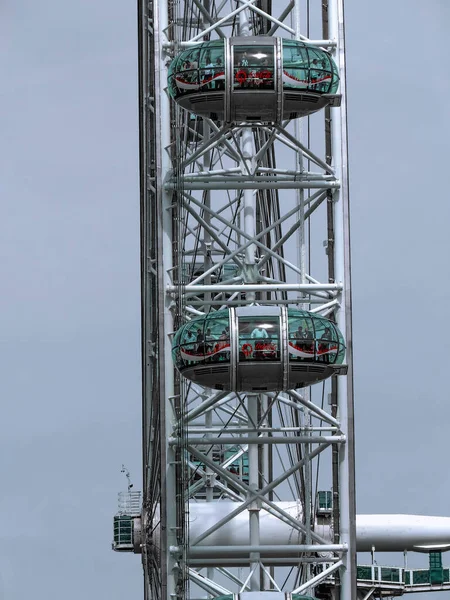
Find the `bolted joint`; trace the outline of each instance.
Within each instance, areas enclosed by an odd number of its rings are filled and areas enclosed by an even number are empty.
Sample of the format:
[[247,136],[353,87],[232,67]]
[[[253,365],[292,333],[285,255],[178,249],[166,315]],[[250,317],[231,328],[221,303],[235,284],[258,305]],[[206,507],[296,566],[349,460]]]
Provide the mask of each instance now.
[[170,554],[174,557],[181,558],[182,554],[181,548],[178,546],[170,546],[169,549]]
[[[256,511],[260,511],[262,506],[261,498],[257,497],[249,505],[247,509],[249,512]],[[247,496],[247,498],[249,498],[253,496],[252,490]]]
[[216,478],[216,474],[214,473],[207,473],[209,474],[204,473],[203,475],[203,479],[205,483],[205,487],[209,488],[213,488],[214,487]]

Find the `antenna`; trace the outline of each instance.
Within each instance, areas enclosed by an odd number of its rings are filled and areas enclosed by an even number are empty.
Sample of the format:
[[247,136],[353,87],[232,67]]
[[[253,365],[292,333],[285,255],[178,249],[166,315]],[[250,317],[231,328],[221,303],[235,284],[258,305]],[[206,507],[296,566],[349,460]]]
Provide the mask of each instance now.
[[128,487],[128,491],[130,491],[133,486],[132,482],[131,484],[131,479],[129,470],[126,468],[124,464],[122,464],[121,473],[125,473],[126,479],[127,477]]

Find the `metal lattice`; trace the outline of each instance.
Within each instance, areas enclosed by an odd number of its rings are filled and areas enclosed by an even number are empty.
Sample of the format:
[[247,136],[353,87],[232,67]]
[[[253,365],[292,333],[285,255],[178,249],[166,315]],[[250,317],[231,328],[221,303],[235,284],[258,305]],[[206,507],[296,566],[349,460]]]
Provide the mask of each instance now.
[[[342,0],[330,0],[315,4],[298,0],[287,2],[186,0],[182,2],[139,1],[142,247],[144,511],[143,550],[146,598],[218,597],[243,592],[309,594],[346,599],[356,597],[352,366],[344,50]],[[234,392],[189,382],[174,371],[172,339],[179,326],[217,310],[285,306],[327,316],[345,334],[347,371],[309,388],[255,392]],[[286,38],[329,50],[339,68],[341,103],[301,120],[227,122],[185,111],[169,98],[167,78],[169,65],[179,52],[207,41],[249,36],[279,36],[278,49]],[[203,366],[213,373],[223,365],[211,361]]]

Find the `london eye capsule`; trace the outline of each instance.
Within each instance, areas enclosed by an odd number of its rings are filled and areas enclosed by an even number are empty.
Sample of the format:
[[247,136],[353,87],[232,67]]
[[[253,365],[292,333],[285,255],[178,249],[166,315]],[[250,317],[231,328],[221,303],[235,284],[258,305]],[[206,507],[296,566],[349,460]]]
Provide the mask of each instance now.
[[323,380],[341,371],[345,353],[345,344],[342,334],[333,322],[315,313],[283,307],[253,306],[220,310],[192,320],[179,328],[174,336],[172,345],[173,359],[177,368],[187,379],[206,387],[230,391],[273,391],[300,388]]
[[337,106],[340,102],[340,95],[336,93],[339,85],[338,69],[329,53],[325,50],[304,42],[268,36],[234,38],[204,42],[183,51],[170,64],[168,80],[169,93],[179,105],[194,114],[228,122],[247,121],[279,122],[283,120],[301,117],[317,111],[328,105]]

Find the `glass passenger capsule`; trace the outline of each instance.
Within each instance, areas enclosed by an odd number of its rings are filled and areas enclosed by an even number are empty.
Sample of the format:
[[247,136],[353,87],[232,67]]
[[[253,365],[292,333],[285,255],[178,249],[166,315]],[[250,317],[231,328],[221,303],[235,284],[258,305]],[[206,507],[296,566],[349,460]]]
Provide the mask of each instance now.
[[337,94],[339,79],[337,66],[327,51],[303,42],[274,37],[256,36],[252,37],[241,37],[205,42],[181,52],[170,64],[168,79],[169,93],[179,105],[194,114],[228,122],[233,122],[241,120],[279,122],[283,119],[302,117],[317,111],[328,105],[339,105],[341,96]]
[[345,344],[342,334],[333,322],[315,313],[283,307],[253,306],[221,310],[193,320],[179,328],[174,336],[172,344],[173,359],[177,368],[187,379],[206,387],[231,391],[276,391],[303,387],[323,380],[341,371],[345,353]]

